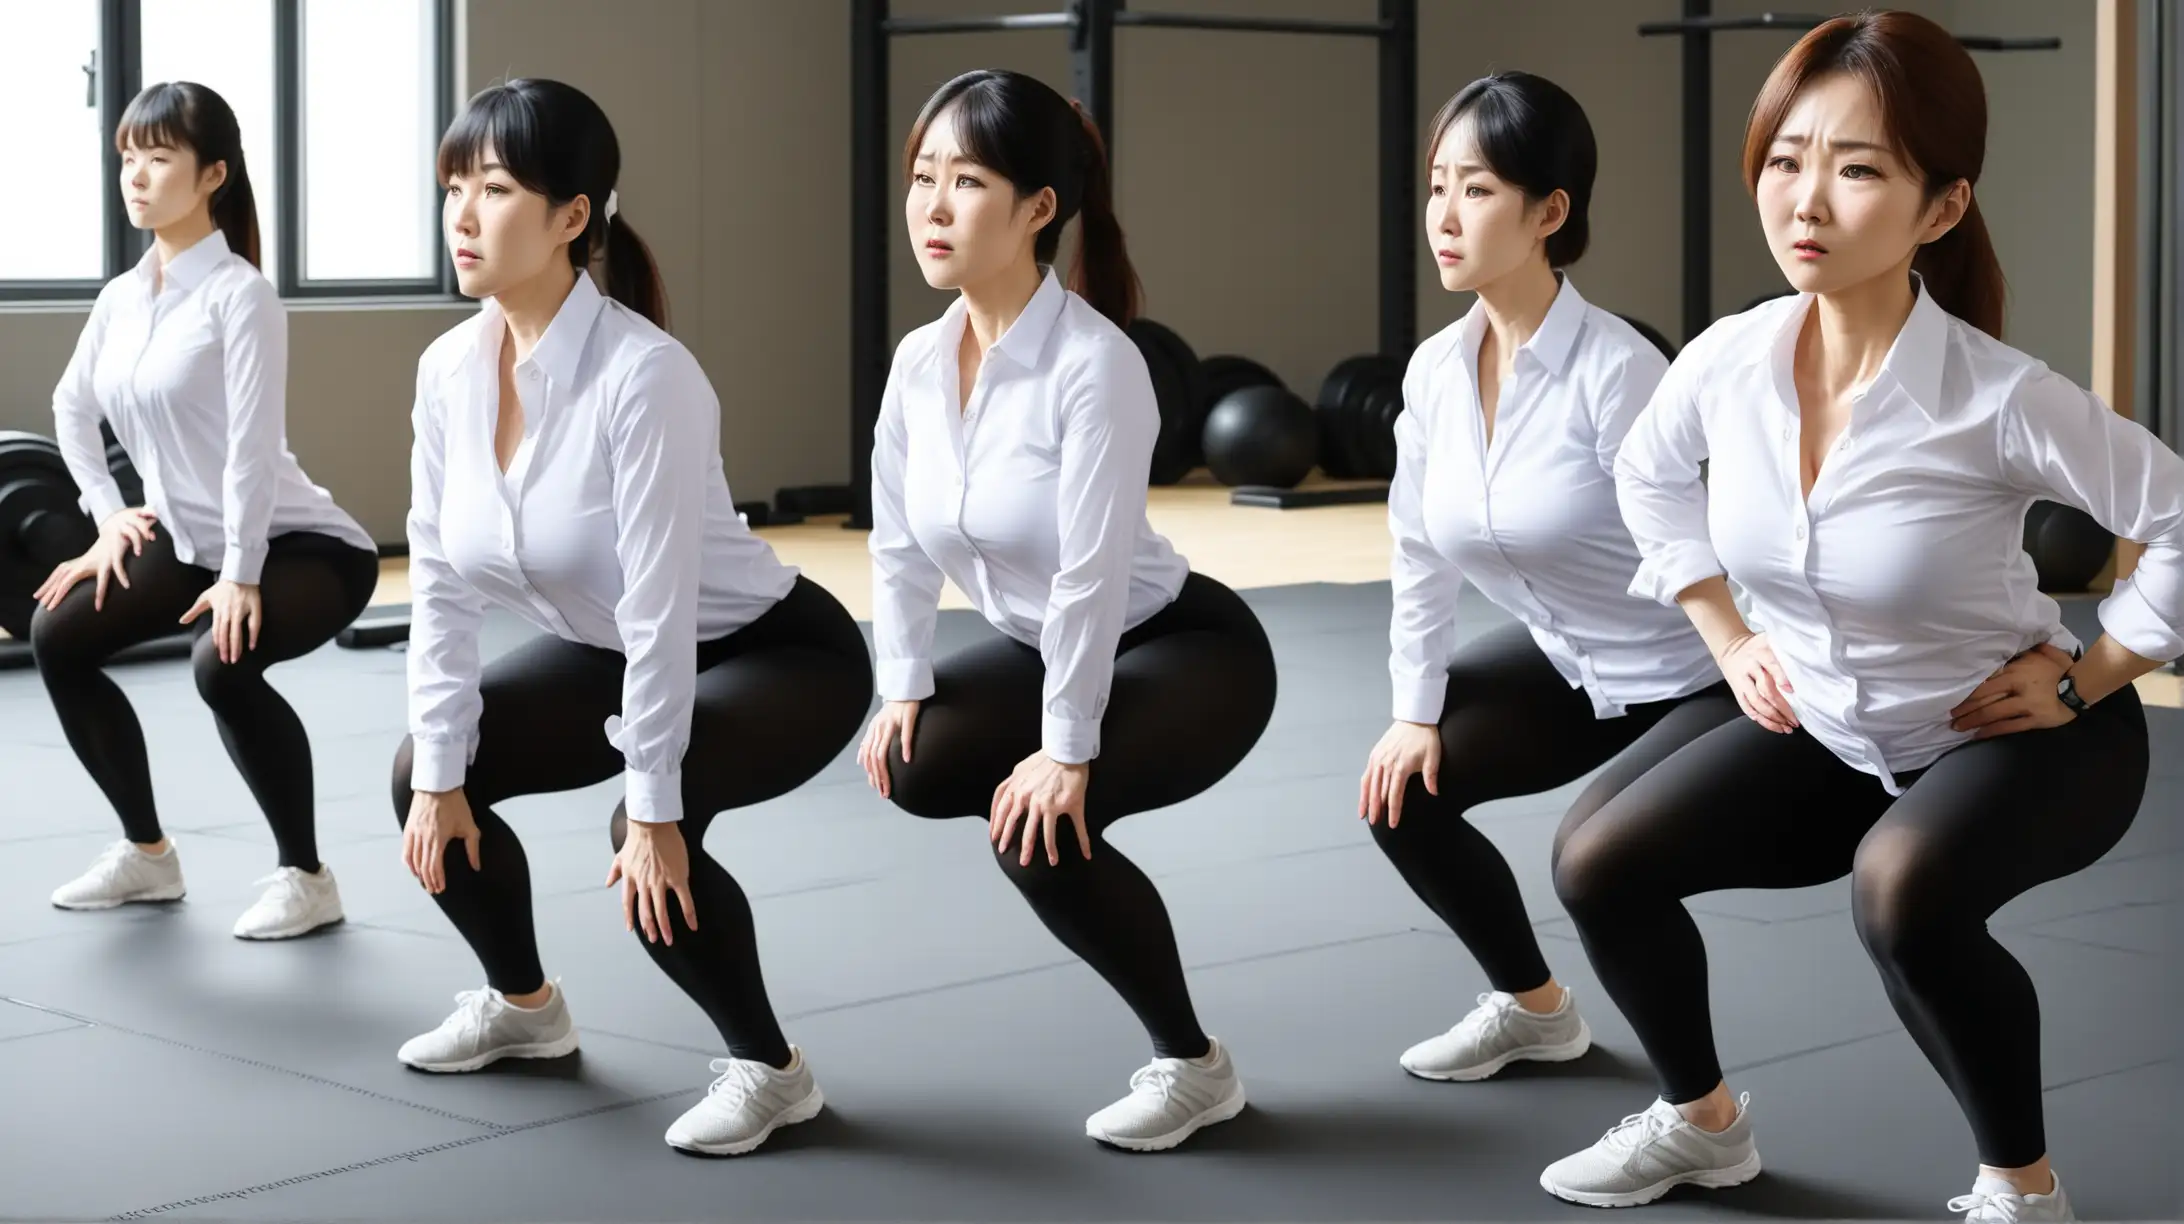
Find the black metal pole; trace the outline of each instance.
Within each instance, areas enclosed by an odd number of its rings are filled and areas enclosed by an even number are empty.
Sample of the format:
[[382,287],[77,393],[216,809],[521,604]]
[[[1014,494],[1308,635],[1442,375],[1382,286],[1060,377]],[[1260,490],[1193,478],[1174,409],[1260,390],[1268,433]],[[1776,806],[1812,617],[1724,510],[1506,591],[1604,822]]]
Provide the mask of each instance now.
[[[1682,35],[1682,194],[1683,216],[1682,245],[1682,343],[1688,344],[1711,323],[1711,32],[1703,28],[1687,28]],[[1711,16],[1711,0],[1682,0],[1685,19]]]
[[1071,36],[1072,89],[1076,98],[1092,116],[1106,146],[1111,172],[1115,162],[1113,111],[1113,76],[1115,19],[1125,0],[1073,0],[1071,11],[1076,20]]
[[141,88],[141,9],[138,0],[107,0],[101,6],[96,82],[102,143],[102,163],[106,171],[105,189],[102,193],[105,225],[104,276],[110,279],[131,268],[143,254],[148,237],[132,225],[121,201],[119,184],[120,158],[114,139],[122,115]]
[[888,341],[889,321],[888,260],[890,181],[886,144],[889,126],[889,59],[887,37],[888,0],[853,0],[851,30],[851,212],[851,449],[850,529],[869,530],[872,525],[870,460],[874,433],[890,361]]
[[1417,0],[1380,0],[1380,18],[1389,29],[1379,42],[1380,209],[1379,214],[1380,296],[1379,310],[1380,352],[1407,358],[1416,343],[1417,257],[1420,220],[1416,186],[1419,160],[1417,109]]

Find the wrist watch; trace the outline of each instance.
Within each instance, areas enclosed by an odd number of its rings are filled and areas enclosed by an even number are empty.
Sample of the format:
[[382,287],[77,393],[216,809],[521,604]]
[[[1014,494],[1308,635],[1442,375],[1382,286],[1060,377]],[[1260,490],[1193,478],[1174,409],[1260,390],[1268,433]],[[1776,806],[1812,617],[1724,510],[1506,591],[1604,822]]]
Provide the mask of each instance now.
[[2057,696],[2062,703],[2076,713],[2085,713],[2090,706],[2078,693],[2072,676],[2066,673],[2057,684]]

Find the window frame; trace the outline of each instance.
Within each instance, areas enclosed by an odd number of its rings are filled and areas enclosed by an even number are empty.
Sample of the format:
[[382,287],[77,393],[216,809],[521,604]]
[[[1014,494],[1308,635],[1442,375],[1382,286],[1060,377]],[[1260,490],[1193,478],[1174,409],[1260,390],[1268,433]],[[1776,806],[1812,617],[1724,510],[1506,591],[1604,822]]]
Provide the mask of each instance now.
[[[306,279],[301,273],[305,240],[301,152],[303,115],[303,0],[263,0],[273,7],[275,39],[274,88],[275,146],[280,152],[273,183],[278,250],[276,290],[286,300],[418,298],[446,299],[460,297],[439,224],[432,225],[435,274],[420,278],[357,280]],[[120,159],[112,138],[124,110],[142,88],[142,0],[99,0],[99,35],[94,60],[102,149],[101,223],[104,273],[96,280],[0,280],[0,303],[88,301],[140,259],[151,238],[131,225],[112,186],[119,179]],[[432,69],[435,127],[443,132],[453,119],[456,66],[455,0],[431,0],[434,37]],[[436,218],[441,200],[436,188],[417,204]]]

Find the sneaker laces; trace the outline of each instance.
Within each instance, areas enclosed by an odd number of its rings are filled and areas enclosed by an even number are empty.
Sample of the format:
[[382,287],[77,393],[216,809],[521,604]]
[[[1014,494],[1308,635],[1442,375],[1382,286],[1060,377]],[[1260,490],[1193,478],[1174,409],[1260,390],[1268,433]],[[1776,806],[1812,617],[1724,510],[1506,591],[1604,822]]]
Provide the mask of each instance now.
[[1498,992],[1486,992],[1478,995],[1475,1001],[1479,1006],[1463,1018],[1450,1032],[1454,1036],[1471,1038],[1482,1046],[1487,1038],[1502,1035],[1518,1005],[1514,995]]
[[269,890],[260,900],[261,905],[278,897],[303,902],[308,900],[304,880],[306,875],[300,869],[292,867],[282,867],[272,874],[254,881],[253,887],[264,888]]
[[465,1036],[475,1042],[483,1042],[495,997],[491,987],[457,993],[454,997],[459,1007],[441,1023],[440,1029]]
[[103,871],[110,875],[117,873],[132,855],[142,855],[134,843],[125,838],[110,844],[92,864],[90,870],[94,872]]
[[2027,1204],[2024,1196],[2013,1192],[1991,1193],[1977,1190],[1948,1200],[1946,1207],[1950,1213],[1967,1215],[1967,1224],[2011,1224],[2019,1219]]
[[1159,1059],[1139,1069],[1130,1076],[1129,1085],[1133,1095],[1156,1097],[1164,1101],[1172,1097],[1180,1080],[1181,1070],[1181,1060]]
[[757,1060],[721,1058],[710,1060],[709,1069],[718,1076],[708,1088],[708,1097],[725,1091],[732,1097],[732,1104],[739,1106],[757,1096],[768,1084],[770,1077],[765,1066]]
[[1651,1109],[1626,1116],[1622,1121],[1605,1133],[1600,1143],[1606,1149],[1633,1155],[1668,1133],[1672,1125],[1671,1119],[1657,1109]]

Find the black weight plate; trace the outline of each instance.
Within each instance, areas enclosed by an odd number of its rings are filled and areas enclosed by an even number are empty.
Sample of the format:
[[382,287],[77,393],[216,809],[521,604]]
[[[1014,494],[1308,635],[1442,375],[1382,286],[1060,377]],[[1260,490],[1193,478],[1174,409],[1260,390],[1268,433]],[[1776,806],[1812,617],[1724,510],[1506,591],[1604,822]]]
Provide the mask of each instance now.
[[95,528],[77,504],[79,493],[56,444],[42,436],[14,431],[0,431],[0,628],[19,639],[27,638],[35,602],[31,595],[58,564],[85,551],[96,538]]
[[1183,411],[1171,427],[1164,414],[1161,445],[1166,451],[1163,467],[1182,466],[1176,480],[1203,463],[1202,430],[1210,405],[1198,356],[1176,331],[1151,319],[1141,317],[1132,321],[1130,330],[1142,349],[1150,348],[1162,351],[1184,382],[1187,394]]
[[1356,378],[1371,368],[1377,358],[1368,355],[1346,358],[1331,369],[1322,381],[1315,403],[1315,414],[1318,419],[1320,468],[1324,475],[1333,479],[1347,479],[1363,477],[1364,458],[1358,451],[1350,417],[1350,398]]
[[1355,448],[1360,460],[1359,477],[1372,479],[1391,479],[1394,472],[1395,448],[1392,427],[1394,413],[1401,411],[1400,387],[1385,381],[1368,377],[1359,380],[1351,398],[1352,405],[1347,418],[1351,426]]
[[1380,424],[1379,400],[1392,395],[1399,408],[1404,361],[1372,353],[1345,360],[1330,377],[1333,393],[1340,398],[1335,405],[1340,435],[1347,440],[1349,472],[1354,478],[1377,479],[1392,477],[1392,468],[1380,462],[1385,448],[1379,440]]
[[116,441],[107,445],[106,454],[109,469],[119,487],[123,502],[132,507],[144,505],[144,493],[141,479],[125,449]]
[[1148,472],[1149,484],[1172,485],[1187,475],[1192,465],[1191,456],[1197,447],[1185,445],[1182,435],[1194,413],[1190,409],[1191,385],[1174,363],[1169,348],[1149,331],[1138,327],[1140,320],[1132,324],[1129,332],[1146,363],[1158,404],[1161,421]]

